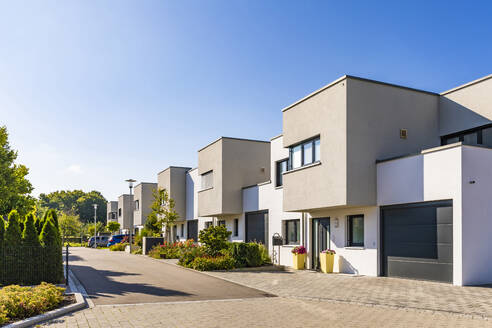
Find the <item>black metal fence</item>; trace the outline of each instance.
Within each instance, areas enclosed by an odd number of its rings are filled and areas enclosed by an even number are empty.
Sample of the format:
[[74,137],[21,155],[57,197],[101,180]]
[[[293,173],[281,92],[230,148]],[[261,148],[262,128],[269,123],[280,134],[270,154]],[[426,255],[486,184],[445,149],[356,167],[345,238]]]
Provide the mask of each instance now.
[[38,284],[42,282],[59,283],[63,282],[63,266],[62,251],[47,247],[39,247],[23,246],[11,247],[7,246],[0,250],[0,285],[18,284],[25,285],[31,285]]

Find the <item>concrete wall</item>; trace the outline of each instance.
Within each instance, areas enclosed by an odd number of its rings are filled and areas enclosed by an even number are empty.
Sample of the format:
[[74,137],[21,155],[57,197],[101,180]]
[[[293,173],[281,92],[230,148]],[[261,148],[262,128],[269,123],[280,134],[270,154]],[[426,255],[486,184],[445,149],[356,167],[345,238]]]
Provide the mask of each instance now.
[[242,207],[242,188],[268,180],[270,176],[270,147],[268,142],[231,138],[222,138],[199,151],[199,157],[198,170],[200,175],[208,172],[212,170],[214,182],[212,188],[206,190],[200,191],[198,195],[199,203],[199,216],[210,216],[212,217],[240,215],[243,211]]
[[440,135],[446,135],[487,124],[492,123],[492,74],[481,79],[469,83],[441,94],[440,103]]
[[134,193],[134,202],[139,201],[139,207],[138,211],[135,207],[134,214],[134,226],[141,226],[145,224],[147,217],[151,211],[151,205],[154,199],[153,195],[153,191],[157,189],[157,183],[142,182],[135,186]]
[[[376,205],[376,160],[420,152],[422,149],[440,146],[439,129],[439,95],[353,78],[347,78],[347,204],[351,206]],[[407,139],[400,139],[400,129],[406,129],[408,133]]]
[[305,140],[320,135],[320,157],[321,165],[290,171],[284,174],[283,207],[285,211],[299,211],[327,207],[344,205],[348,202],[346,198],[347,190],[347,180],[346,176],[347,160],[346,146],[347,138],[347,117],[346,113],[347,97],[346,81],[342,80],[333,84],[322,91],[303,101],[283,111],[283,147],[288,147]]
[[[107,204],[107,213],[106,217],[108,222],[110,221],[117,221],[118,217],[118,201],[108,201]],[[116,217],[114,220],[111,219],[111,213],[115,213]]]
[[120,208],[121,210],[121,215],[122,216],[118,215],[118,221],[120,224],[120,229],[130,229],[130,225],[133,220],[133,195],[125,194],[118,196],[118,212]]
[[175,204],[175,208],[182,221],[186,218],[186,173],[191,169],[187,167],[180,167],[170,166],[158,174],[158,187],[162,189],[166,189],[168,192],[170,197],[174,200]]
[[[467,247],[462,236],[463,226],[462,217],[464,217],[462,210],[462,146],[458,144],[445,146],[427,150],[419,155],[384,162],[377,164],[378,186],[378,202],[380,206],[406,203],[452,199],[453,203],[453,284],[458,285],[464,284],[463,275],[463,250]],[[410,177],[417,179],[420,177],[420,181],[416,180],[410,182]],[[406,174],[408,178],[403,177]]]
[[463,213],[462,226],[462,242],[463,248],[462,252],[463,260],[462,281],[464,285],[488,284],[492,283],[492,221],[491,217],[492,209],[491,195],[492,177],[492,149],[487,149],[468,146],[463,146],[462,187],[462,199],[463,203],[462,208]]

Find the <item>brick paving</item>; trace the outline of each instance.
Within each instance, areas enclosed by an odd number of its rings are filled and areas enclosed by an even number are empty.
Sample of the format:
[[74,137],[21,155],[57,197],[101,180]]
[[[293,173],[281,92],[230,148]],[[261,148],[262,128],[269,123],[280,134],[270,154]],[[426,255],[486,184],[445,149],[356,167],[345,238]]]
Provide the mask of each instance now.
[[114,306],[97,306],[91,309],[87,309],[62,318],[54,320],[43,326],[56,327],[177,327],[183,328],[190,327],[331,327],[335,328],[358,327],[362,328],[367,327],[447,327],[492,327],[492,321],[442,313],[420,313],[413,311],[322,301],[314,301],[282,298],[262,298],[238,300],[136,305]]
[[378,305],[449,312],[489,318],[492,320],[492,286],[485,287],[459,287],[448,284],[404,279],[331,274],[329,275],[311,271],[287,271],[285,272],[212,272],[208,274],[285,297],[295,297],[348,302],[357,304]]

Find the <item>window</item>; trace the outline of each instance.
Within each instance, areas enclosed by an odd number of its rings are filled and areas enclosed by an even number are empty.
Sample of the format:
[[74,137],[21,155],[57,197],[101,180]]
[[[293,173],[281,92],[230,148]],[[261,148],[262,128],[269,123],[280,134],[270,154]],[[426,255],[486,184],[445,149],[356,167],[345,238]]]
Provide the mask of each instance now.
[[180,235],[182,237],[184,237],[184,224],[181,224],[181,228]]
[[348,239],[347,246],[355,246],[364,247],[364,215],[354,215],[348,217]]
[[233,236],[237,237],[238,236],[239,224],[239,219],[237,218],[235,219],[234,220],[234,225]]
[[212,226],[212,221],[209,221],[205,222],[205,229],[206,229]]
[[139,210],[139,200],[135,200],[135,210]]
[[121,217],[122,215],[122,211],[120,207],[118,210],[118,216]]
[[452,144],[457,142],[461,142],[466,145],[483,145],[487,147],[492,147],[492,127],[489,123],[489,125],[483,126],[476,128],[460,132],[445,136],[441,138],[441,144],[444,145]]
[[278,187],[283,185],[283,178],[282,174],[286,171],[287,171],[288,163],[288,159],[283,160],[279,161],[276,164],[276,186]]
[[117,219],[117,213],[115,212],[111,212],[112,219]]
[[320,138],[316,137],[300,144],[292,147],[290,147],[289,156],[289,161],[288,163],[290,167],[289,169],[295,169],[307,165],[320,161]]
[[218,226],[226,226],[226,221],[224,220],[219,220],[218,222]]
[[213,187],[213,171],[210,171],[201,175],[201,189],[203,190],[208,189]]
[[284,220],[283,223],[283,231],[285,242],[285,244],[290,245],[295,245],[299,244],[300,238],[300,230],[299,228],[300,222],[299,218],[294,220]]

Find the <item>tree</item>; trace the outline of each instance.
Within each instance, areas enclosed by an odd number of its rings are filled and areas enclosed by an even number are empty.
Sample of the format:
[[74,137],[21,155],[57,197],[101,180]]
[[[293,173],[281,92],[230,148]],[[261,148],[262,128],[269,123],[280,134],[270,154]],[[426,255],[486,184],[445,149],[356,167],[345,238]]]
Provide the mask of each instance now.
[[118,222],[114,221],[110,221],[105,228],[113,234],[120,229],[120,224]]
[[5,230],[5,223],[2,217],[0,215],[0,256],[1,256],[3,249],[4,244]]
[[151,231],[155,234],[161,232],[163,227],[164,229],[166,241],[171,241],[172,228],[175,224],[175,223],[179,218],[179,216],[175,209],[175,204],[174,199],[170,198],[169,194],[166,189],[157,188],[159,189],[153,191],[153,195],[154,199],[151,208],[152,212],[148,215],[147,220],[145,227],[146,229]]
[[26,217],[24,224],[24,229],[22,235],[22,247],[21,252],[23,269],[20,273],[20,277],[23,283],[31,285],[39,283],[38,267],[42,266],[40,255],[41,250],[42,251],[39,237],[34,224],[35,220],[34,213],[30,212]]
[[82,226],[82,224],[79,219],[78,216],[74,215],[70,215],[62,212],[58,220],[59,222],[59,229],[62,236],[64,238],[71,236],[79,236],[81,232]]
[[54,223],[52,218],[48,217],[44,224],[40,237],[40,240],[43,247],[44,258],[43,259],[43,277],[46,282],[58,283],[62,281],[63,275],[62,244],[61,246],[60,234]]
[[[105,227],[101,222],[97,222],[96,226],[97,232],[98,233],[106,232],[105,231]],[[93,223],[91,224],[87,224],[87,231],[89,235],[90,236],[94,236],[94,225]]]
[[22,237],[20,228],[19,219],[19,215],[16,210],[12,210],[8,216],[8,222],[5,233],[5,245],[12,248],[19,247],[21,244]]
[[29,171],[26,166],[19,164],[15,164],[18,155],[16,151],[11,149],[8,139],[8,133],[5,126],[0,126],[0,216],[5,216],[13,210],[15,209],[23,216],[32,210],[35,202],[34,198],[30,195],[33,189],[31,184],[26,177],[28,175]]
[[85,223],[92,222],[94,218],[94,211],[93,204],[98,204],[97,213],[97,220],[104,223],[106,216],[106,211],[107,201],[99,191],[92,191],[87,193],[80,190],[67,191],[63,190],[49,193],[50,194],[40,194],[38,204],[39,211],[42,212],[46,209],[54,209],[60,212],[71,215],[78,215],[81,222]]

